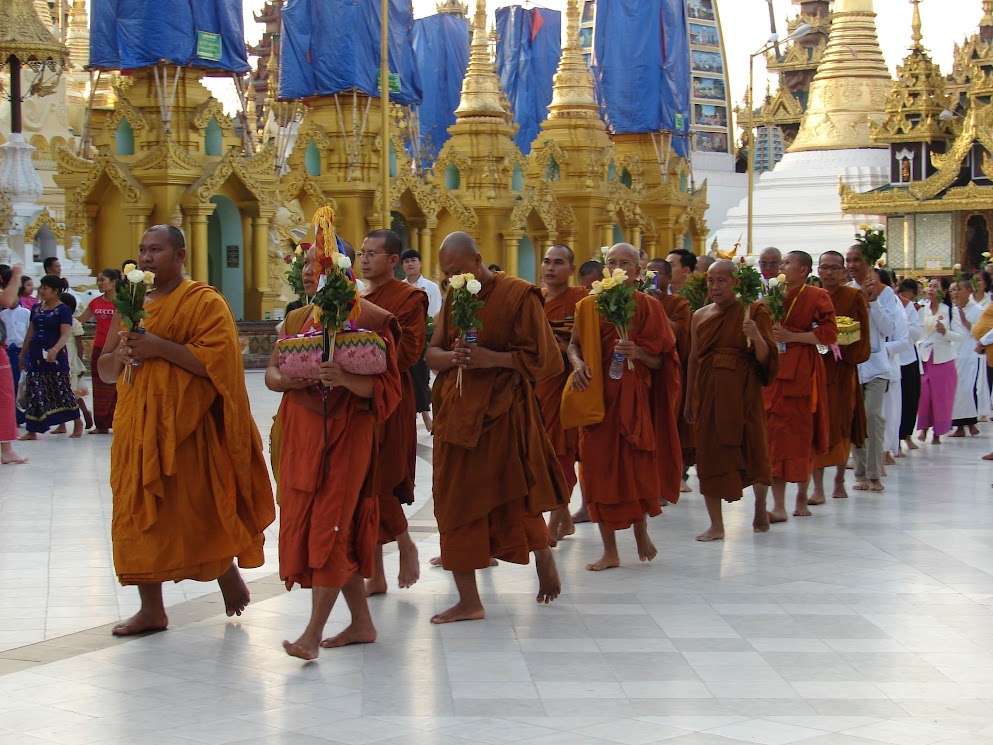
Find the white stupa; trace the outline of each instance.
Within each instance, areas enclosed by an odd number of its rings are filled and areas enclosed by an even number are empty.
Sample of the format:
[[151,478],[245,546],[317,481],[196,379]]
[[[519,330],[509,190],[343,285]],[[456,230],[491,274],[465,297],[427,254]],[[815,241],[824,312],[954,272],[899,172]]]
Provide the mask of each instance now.
[[[844,251],[854,243],[854,235],[860,224],[882,222],[879,216],[845,215],[841,208],[839,181],[862,193],[890,182],[888,149],[871,143],[870,124],[885,119],[885,101],[892,84],[877,38],[873,0],[836,0],[829,39],[823,58],[811,86],[809,101],[798,135],[781,162],[774,169],[756,178],[753,194],[752,254],[772,245],[784,250],[804,250],[816,257],[826,250]],[[740,242],[740,253],[747,251],[747,195],[729,214],[716,236],[723,251]]]

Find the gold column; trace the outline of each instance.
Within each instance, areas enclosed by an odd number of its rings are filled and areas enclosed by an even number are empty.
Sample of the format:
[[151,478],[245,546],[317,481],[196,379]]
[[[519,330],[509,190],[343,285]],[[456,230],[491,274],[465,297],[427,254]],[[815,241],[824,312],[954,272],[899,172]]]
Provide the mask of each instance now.
[[248,257],[252,255],[248,238],[252,227],[250,216],[242,210],[241,215],[242,245],[243,247],[243,289],[245,293],[244,297],[247,299],[251,290],[254,286],[255,279],[253,269],[253,263]]
[[252,270],[254,286],[258,294],[258,307],[256,311],[256,320],[260,320],[264,317],[265,307],[265,295],[268,289],[268,219],[261,217],[252,217]]
[[509,231],[504,234],[503,247],[504,262],[503,266],[506,273],[511,276],[519,276],[519,244],[520,240],[523,235],[522,231]]
[[137,250],[146,229],[146,218],[144,214],[132,212],[129,216],[130,232],[131,234],[132,250],[135,259],[137,259]]
[[636,226],[631,229],[631,243],[636,249],[640,249],[641,239],[641,227]]
[[207,220],[208,216],[204,214],[192,214],[190,218],[192,235],[188,249],[189,261],[189,267],[193,280],[209,282],[208,255],[209,248],[208,241]]
[[433,229],[437,227],[436,221],[432,220],[428,220],[425,228],[420,229],[420,251],[422,259],[422,275],[429,278],[432,277],[435,269],[435,265],[434,251],[432,243],[432,235]]
[[[601,240],[600,242],[601,246],[611,246],[613,241],[613,224],[603,224],[601,227]],[[598,251],[595,247],[594,251],[594,255],[590,258],[600,261],[602,257],[597,255]]]

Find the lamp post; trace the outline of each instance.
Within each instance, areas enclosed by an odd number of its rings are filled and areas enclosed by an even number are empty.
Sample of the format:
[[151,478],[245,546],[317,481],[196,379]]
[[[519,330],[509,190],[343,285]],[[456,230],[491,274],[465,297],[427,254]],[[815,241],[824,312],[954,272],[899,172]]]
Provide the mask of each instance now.
[[[749,57],[749,102],[748,120],[749,133],[747,203],[747,254],[753,254],[753,221],[754,199],[754,180],[756,141],[754,118],[755,103],[754,98],[754,61],[757,56],[764,55],[773,48],[778,48],[780,41],[778,34],[773,33],[762,47]],[[814,29],[809,23],[802,23],[789,35],[781,41],[787,42],[796,40],[809,34]]]

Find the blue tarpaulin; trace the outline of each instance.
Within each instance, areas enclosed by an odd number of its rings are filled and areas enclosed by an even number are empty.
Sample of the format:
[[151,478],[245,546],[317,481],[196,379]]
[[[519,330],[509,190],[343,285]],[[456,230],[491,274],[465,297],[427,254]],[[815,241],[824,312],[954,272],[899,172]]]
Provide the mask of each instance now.
[[[357,89],[371,96],[379,96],[381,7],[379,2],[348,0],[290,0],[282,12],[282,54],[280,62],[280,97],[286,99],[332,94]],[[413,52],[414,24],[411,0],[390,0],[389,31],[389,65],[391,73],[398,77],[399,91],[390,92],[392,102],[408,105],[420,103],[422,95],[421,79]]]
[[456,121],[455,112],[460,100],[462,84],[468,64],[470,37],[468,20],[450,14],[437,14],[415,21],[414,40],[414,52],[422,81],[429,81],[424,87],[422,100],[418,110],[421,141],[421,154],[424,165],[431,166],[449,136],[447,129]]
[[93,0],[91,7],[90,32],[90,66],[101,69],[131,69],[151,66],[163,62],[227,72],[243,73],[249,70],[244,39],[242,0],[111,0]]
[[[593,70],[598,94],[609,130],[614,134],[654,132],[663,128],[685,136],[689,125],[689,88],[690,84],[687,31],[682,0],[599,0],[596,9]],[[679,154],[686,155],[686,137],[674,137],[673,145]],[[683,127],[677,128],[677,115],[681,115]]]
[[552,98],[553,79],[561,54],[561,14],[557,11],[541,8],[525,9],[519,6],[497,8],[496,19],[498,37],[497,52],[497,66],[502,88],[509,99],[515,120],[520,127],[514,141],[524,154],[528,153],[548,113],[547,108]]

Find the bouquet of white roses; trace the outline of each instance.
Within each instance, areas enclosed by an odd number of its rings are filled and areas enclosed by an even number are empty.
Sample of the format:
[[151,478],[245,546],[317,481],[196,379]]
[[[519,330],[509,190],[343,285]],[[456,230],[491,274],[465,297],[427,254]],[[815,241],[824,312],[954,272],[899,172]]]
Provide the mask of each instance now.
[[[116,295],[112,302],[121,318],[123,325],[129,332],[144,333],[144,327],[143,320],[150,315],[144,308],[144,303],[148,288],[154,284],[155,276],[152,272],[139,270],[134,263],[128,262],[124,267],[124,278]],[[141,364],[132,362],[125,371],[125,381],[130,384],[132,375],[131,367]]]
[[[477,297],[482,288],[481,284],[471,272],[452,276],[449,282],[453,297],[452,308],[452,325],[457,332],[459,337],[467,344],[477,344],[477,331],[482,328],[482,324],[479,320],[477,314],[484,306],[484,302]],[[457,370],[456,382],[460,395],[462,391],[462,367]]]
[[[596,296],[597,310],[604,320],[616,327],[619,338],[623,341],[628,341],[628,332],[633,322],[636,309],[636,302],[634,298],[635,287],[628,283],[628,275],[623,269],[617,268],[612,271],[604,267],[603,273],[604,279],[593,282],[590,293]],[[633,362],[628,358],[627,363],[628,369],[634,370]]]

